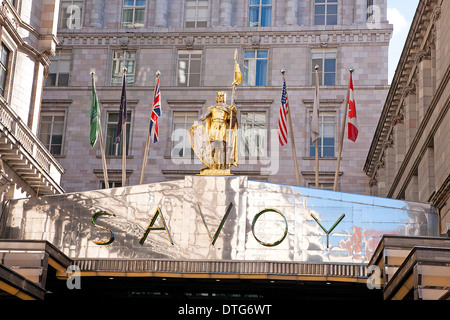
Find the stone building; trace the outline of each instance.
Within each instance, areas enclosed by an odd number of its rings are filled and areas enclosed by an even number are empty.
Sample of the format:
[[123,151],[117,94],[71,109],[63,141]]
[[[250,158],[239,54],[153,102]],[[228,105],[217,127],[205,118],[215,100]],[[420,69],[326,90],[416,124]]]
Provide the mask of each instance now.
[[447,1],[429,0],[431,1],[420,1],[390,90],[380,118],[364,169],[366,173],[371,179],[371,191],[373,195],[413,201],[430,202],[439,210],[441,221],[441,233],[447,233],[450,223],[450,208],[447,201],[450,195],[450,163],[449,159],[450,145],[450,118],[448,100],[450,58],[448,54],[448,19],[450,12],[450,5]]
[[57,42],[56,36],[59,1],[51,0],[34,0],[30,1],[18,0],[1,0],[0,5],[0,35],[1,39],[0,62],[0,201],[18,198],[57,194],[63,193],[64,189],[60,185],[61,176],[64,171],[62,167],[38,138],[41,103],[44,82],[51,63],[49,58],[55,54]]
[[369,194],[369,180],[362,169],[388,89],[388,47],[393,27],[386,20],[386,0],[358,1],[270,0],[265,1],[205,0],[169,1],[159,0],[99,0],[91,1],[61,0],[57,54],[53,58],[44,92],[41,120],[48,130],[40,132],[41,139],[66,170],[62,184],[67,191],[93,190],[105,186],[99,144],[92,149],[89,144],[89,113],[91,102],[91,70],[95,71],[96,86],[101,108],[108,178],[111,186],[121,186],[122,162],[121,147],[112,143],[119,108],[123,65],[127,67],[128,126],[127,140],[126,185],[139,184],[149,123],[156,72],[161,71],[162,116],[160,120],[160,142],[151,144],[144,183],[181,179],[188,174],[196,174],[203,166],[193,154],[186,132],[207,108],[215,103],[217,91],[227,91],[230,104],[235,49],[243,75],[243,83],[238,86],[235,99],[240,127],[240,165],[232,170],[235,175],[246,175],[255,180],[297,185],[291,145],[280,148],[277,132],[283,80],[280,71],[284,67],[294,130],[301,186],[314,186],[315,148],[311,143],[309,123],[313,105],[314,83],[314,66],[319,64],[321,89],[320,187],[333,188],[339,141],[350,68],[355,68],[354,79],[360,135],[355,143],[345,139],[340,170],[338,191]]

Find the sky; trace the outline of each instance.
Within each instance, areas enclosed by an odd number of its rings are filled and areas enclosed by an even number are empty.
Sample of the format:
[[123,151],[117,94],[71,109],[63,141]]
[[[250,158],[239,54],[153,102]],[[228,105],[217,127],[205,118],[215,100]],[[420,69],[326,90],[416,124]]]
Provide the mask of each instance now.
[[389,82],[390,84],[395,72],[400,57],[411,25],[411,23],[418,5],[419,0],[387,0],[388,6],[387,16],[390,24],[393,24],[394,28],[390,44],[389,55]]

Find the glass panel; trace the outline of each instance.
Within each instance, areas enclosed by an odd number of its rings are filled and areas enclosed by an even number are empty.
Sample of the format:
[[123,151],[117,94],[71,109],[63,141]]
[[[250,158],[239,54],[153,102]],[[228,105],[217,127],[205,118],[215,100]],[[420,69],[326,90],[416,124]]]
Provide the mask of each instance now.
[[189,80],[189,86],[200,86],[200,75],[198,74],[191,74]]
[[244,54],[244,58],[255,58],[255,51],[245,51]]
[[337,25],[337,15],[328,15],[327,18],[327,25]]
[[252,7],[250,8],[249,23],[250,27],[255,27],[259,26],[259,7]]
[[134,0],[124,0],[124,6],[133,6],[134,4]]
[[256,86],[265,86],[267,82],[267,61],[263,60],[259,60],[257,61],[256,80]]
[[58,86],[68,86],[69,82],[69,74],[59,74],[58,77]]
[[325,16],[323,15],[316,15],[314,19],[314,24],[317,25],[325,25]]
[[146,4],[146,0],[136,0],[136,6],[145,6]]
[[261,18],[260,26],[264,27],[268,27],[271,26],[271,14],[272,8],[270,7],[262,7]]
[[335,85],[335,74],[333,73],[325,73],[324,76],[324,83],[325,85],[329,85],[330,86]]
[[123,19],[122,26],[125,27],[126,27],[132,24],[133,20],[133,9],[124,9],[123,12]]
[[336,61],[333,59],[326,59],[324,65],[325,72],[335,72],[336,70]]
[[330,14],[333,15],[337,15],[337,13],[338,9],[337,11],[338,6],[336,5],[328,5],[327,8],[327,14],[330,15]]
[[316,5],[315,8],[315,14],[318,15],[325,15],[325,10],[326,6],[324,5]]
[[136,9],[135,12],[135,17],[134,26],[137,27],[143,27],[144,25],[145,13],[145,9]]
[[268,58],[268,51],[264,50],[258,50],[257,53],[257,58]]

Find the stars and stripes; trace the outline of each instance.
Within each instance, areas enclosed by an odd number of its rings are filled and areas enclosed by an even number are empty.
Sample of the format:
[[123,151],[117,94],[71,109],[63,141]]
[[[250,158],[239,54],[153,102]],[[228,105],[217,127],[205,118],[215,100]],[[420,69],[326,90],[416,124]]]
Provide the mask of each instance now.
[[278,124],[278,133],[279,139],[281,146],[283,146],[287,144],[288,135],[287,128],[287,118],[289,110],[289,104],[287,90],[286,86],[286,82],[284,80],[283,84],[283,88],[281,101],[281,105]]

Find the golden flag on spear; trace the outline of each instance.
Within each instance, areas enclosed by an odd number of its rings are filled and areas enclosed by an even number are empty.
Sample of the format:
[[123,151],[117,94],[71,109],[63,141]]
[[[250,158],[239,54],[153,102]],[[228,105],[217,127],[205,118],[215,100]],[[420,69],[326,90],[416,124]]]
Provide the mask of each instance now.
[[239,65],[237,61],[237,58],[238,52],[236,48],[235,53],[234,59],[235,61],[235,68],[234,73],[235,73],[234,77],[234,81],[233,85],[239,85],[241,83],[242,79],[242,73],[241,73]]

